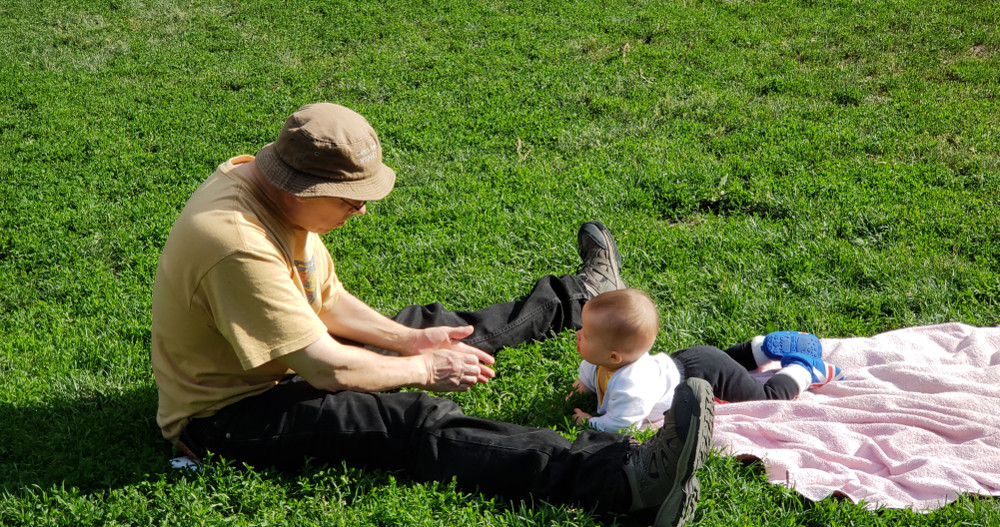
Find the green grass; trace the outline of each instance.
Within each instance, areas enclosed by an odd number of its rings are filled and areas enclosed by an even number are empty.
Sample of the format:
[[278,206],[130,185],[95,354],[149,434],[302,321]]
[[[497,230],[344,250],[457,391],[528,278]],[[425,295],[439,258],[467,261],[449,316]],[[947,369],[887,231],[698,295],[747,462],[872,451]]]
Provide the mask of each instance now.
[[[248,471],[218,462],[205,474],[184,474],[167,467],[172,452],[155,427],[156,392],[149,365],[150,290],[159,250],[186,197],[220,162],[274,140],[285,116],[304,103],[326,100],[350,106],[368,117],[383,139],[386,161],[400,174],[395,192],[327,239],[345,284],[386,314],[414,302],[473,308],[522,295],[538,275],[575,270],[575,231],[582,221],[599,217],[614,230],[624,255],[626,280],[652,294],[664,317],[658,346],[667,351],[698,343],[727,345],[773,328],[794,328],[839,338],[949,320],[987,326],[1000,323],[1000,47],[998,3],[989,1],[897,0],[866,2],[844,0],[563,2],[408,2],[105,0],[50,2],[0,0],[0,520],[2,525],[632,525],[634,520],[543,503],[510,504],[391,474],[315,466],[293,475]],[[994,500],[964,499],[932,512],[876,510],[832,499],[811,503],[728,458],[713,455],[703,470],[698,525],[1000,525],[1000,509]],[[576,374],[572,335],[501,352],[496,381],[454,398],[471,414],[576,433],[564,395]]]

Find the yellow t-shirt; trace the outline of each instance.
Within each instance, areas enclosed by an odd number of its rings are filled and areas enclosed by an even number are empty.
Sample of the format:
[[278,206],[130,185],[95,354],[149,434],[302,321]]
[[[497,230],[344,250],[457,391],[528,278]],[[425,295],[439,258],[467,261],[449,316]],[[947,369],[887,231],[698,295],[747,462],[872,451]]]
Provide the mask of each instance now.
[[253,156],[240,156],[223,163],[191,196],[170,232],[159,261],[153,288],[151,359],[159,394],[157,422],[166,438],[174,441],[191,418],[208,416],[239,400],[266,391],[291,372],[274,359],[298,350],[319,339],[327,330],[318,315],[330,309],[343,292],[329,252],[317,234],[290,226],[255,185],[245,180],[235,166],[253,160]]

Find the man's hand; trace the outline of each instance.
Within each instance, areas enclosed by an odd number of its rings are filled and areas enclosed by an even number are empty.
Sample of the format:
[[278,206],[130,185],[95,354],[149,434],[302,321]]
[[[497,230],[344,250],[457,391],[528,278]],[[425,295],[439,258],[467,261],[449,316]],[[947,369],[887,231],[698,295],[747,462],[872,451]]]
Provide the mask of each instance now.
[[[495,376],[495,372],[488,366],[496,362],[492,356],[459,340],[472,334],[473,326],[451,327],[442,326],[423,329],[417,329],[404,326],[382,315],[349,293],[345,291],[332,309],[319,314],[332,336],[398,353],[404,356],[415,359],[411,364],[422,355],[438,350],[445,350],[472,355],[479,371],[476,376],[477,382],[487,382]],[[421,379],[423,371],[413,371]]]
[[480,362],[481,358],[493,362],[493,358],[480,350],[474,353],[441,348],[427,349],[420,353],[402,357],[383,355],[364,348],[341,344],[327,334],[302,349],[275,359],[297,373],[314,387],[330,391],[350,390],[364,392],[374,392],[407,387],[413,387],[436,391],[465,391],[478,382],[486,382],[495,375],[492,369]]
[[439,348],[425,351],[420,356],[424,361],[427,373],[427,382],[420,387],[433,391],[466,391],[478,382],[487,382],[489,378],[485,378],[484,368],[492,377],[493,371],[480,363],[476,355],[468,353]]
[[[487,382],[495,376],[495,371],[488,366],[494,364],[495,358],[483,351],[459,340],[472,334],[473,326],[452,327],[446,326],[438,326],[414,331],[410,341],[409,351],[413,354],[430,355],[437,355],[436,352],[449,351],[464,355],[462,362],[466,364],[473,363],[478,371],[475,375],[476,382]],[[441,367],[436,363],[442,359],[436,357],[434,367],[428,362],[428,372],[437,370]],[[467,387],[459,391],[464,391]]]

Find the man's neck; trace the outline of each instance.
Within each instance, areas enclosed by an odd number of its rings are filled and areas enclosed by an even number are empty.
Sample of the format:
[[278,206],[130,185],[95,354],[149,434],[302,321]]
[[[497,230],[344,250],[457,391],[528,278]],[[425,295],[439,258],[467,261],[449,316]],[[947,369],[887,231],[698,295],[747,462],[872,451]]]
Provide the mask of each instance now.
[[279,189],[267,180],[259,170],[255,160],[235,166],[235,171],[251,185],[262,198],[267,206],[271,207],[276,212],[278,216],[290,221],[293,217],[293,203],[294,197]]

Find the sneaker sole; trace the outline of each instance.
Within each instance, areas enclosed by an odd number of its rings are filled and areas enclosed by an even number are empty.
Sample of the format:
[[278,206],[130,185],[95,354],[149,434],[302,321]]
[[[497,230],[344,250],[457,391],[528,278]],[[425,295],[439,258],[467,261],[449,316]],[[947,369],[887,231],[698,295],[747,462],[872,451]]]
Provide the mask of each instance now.
[[[814,334],[792,331],[780,331],[766,335],[762,346],[762,350],[767,357],[773,360],[778,360],[787,355],[798,354],[816,358],[822,358],[822,348],[819,339]],[[800,340],[804,342],[815,344],[812,349],[807,345],[801,345]]]
[[678,389],[688,388],[691,392],[691,399],[683,401],[692,406],[687,438],[680,455],[673,486],[660,507],[653,523],[654,527],[682,527],[694,516],[700,493],[700,486],[695,472],[703,466],[713,445],[714,409],[714,400],[711,386],[705,380],[692,378],[685,381]]

